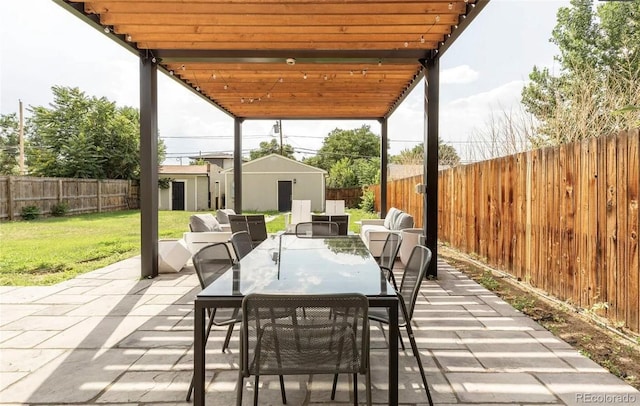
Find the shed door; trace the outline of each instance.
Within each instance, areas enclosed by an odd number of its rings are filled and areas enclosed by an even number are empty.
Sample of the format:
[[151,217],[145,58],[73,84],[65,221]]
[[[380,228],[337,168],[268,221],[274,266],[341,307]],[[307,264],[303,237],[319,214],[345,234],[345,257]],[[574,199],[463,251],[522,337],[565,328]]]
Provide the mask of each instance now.
[[185,210],[184,200],[185,198],[185,186],[184,182],[172,182],[172,210],[181,210],[181,211]]
[[287,212],[291,211],[292,205],[292,181],[278,181],[278,212]]

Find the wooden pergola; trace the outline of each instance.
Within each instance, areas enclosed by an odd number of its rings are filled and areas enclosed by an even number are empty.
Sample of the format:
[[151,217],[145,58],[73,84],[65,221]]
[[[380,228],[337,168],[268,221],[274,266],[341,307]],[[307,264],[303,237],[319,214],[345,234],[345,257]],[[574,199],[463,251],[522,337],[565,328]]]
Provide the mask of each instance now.
[[[375,119],[381,123],[381,215],[386,214],[387,120],[418,82],[425,81],[425,99],[424,228],[426,244],[437,256],[437,234],[439,59],[490,0],[146,0],[53,0],[140,57],[141,167],[142,277],[157,276],[158,217],[157,168],[157,71],[161,70],[201,97],[234,118],[234,208],[240,212],[242,207],[242,174],[241,170],[242,122],[249,119]],[[433,261],[428,274],[435,277],[437,261]]]

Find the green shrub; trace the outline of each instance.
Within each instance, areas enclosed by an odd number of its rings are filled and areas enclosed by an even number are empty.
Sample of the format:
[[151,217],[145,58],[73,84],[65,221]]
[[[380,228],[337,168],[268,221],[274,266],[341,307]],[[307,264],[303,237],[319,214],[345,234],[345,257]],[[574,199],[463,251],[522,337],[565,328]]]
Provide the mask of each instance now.
[[362,199],[360,204],[360,208],[365,211],[368,212],[374,212],[375,207],[374,206],[375,199],[375,195],[373,191],[371,190],[365,190],[363,193]]
[[21,209],[21,217],[25,220],[32,220],[37,218],[40,214],[40,208],[36,206],[32,205],[30,206],[26,206]]
[[65,216],[68,212],[69,208],[68,204],[65,202],[61,202],[56,204],[51,208],[51,215],[55,217],[61,217]]

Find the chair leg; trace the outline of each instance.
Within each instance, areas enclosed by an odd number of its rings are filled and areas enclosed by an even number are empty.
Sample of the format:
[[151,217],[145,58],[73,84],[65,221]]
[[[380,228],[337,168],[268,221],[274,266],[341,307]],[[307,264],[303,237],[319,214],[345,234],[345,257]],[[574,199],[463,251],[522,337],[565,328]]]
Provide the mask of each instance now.
[[222,352],[224,353],[228,347],[233,331],[235,324],[236,323],[233,323],[229,325],[225,339],[225,340],[222,347]]
[[242,399],[244,383],[244,377],[242,373],[242,370],[240,370],[239,373],[237,385],[236,406],[241,406],[242,404]]
[[354,401],[354,406],[358,406],[358,386],[357,373],[353,374],[353,383]]
[[398,289],[395,277],[392,268],[389,272],[389,280],[392,284],[395,290],[397,291]]
[[398,327],[398,338],[400,342],[402,350],[404,351],[406,350],[404,342],[402,336],[400,327]]
[[258,399],[259,381],[259,375],[257,375],[255,376],[254,387],[254,406],[258,406]]
[[194,389],[194,376],[192,375],[191,383],[190,384],[186,398],[186,402],[190,402],[191,400],[191,396]]
[[279,375],[280,386],[281,390],[282,403],[284,404],[288,403],[286,401],[286,396],[284,382],[283,375]]
[[333,400],[335,399],[336,387],[337,389],[338,374],[334,374],[332,389],[331,396],[331,400]]
[[418,364],[422,379],[428,399],[429,405],[433,406],[433,402],[427,382],[421,359],[413,333],[411,326],[409,322],[407,322],[406,327],[409,338],[414,356],[416,359]]

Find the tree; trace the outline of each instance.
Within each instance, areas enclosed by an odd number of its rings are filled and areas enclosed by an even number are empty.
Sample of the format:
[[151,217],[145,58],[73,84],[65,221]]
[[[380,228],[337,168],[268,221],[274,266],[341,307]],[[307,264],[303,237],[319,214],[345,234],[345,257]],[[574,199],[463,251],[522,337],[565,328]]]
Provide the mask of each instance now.
[[332,188],[345,188],[358,186],[358,178],[353,168],[352,161],[348,158],[343,158],[333,164],[329,171],[329,177],[327,185]]
[[637,122],[639,117],[638,112],[624,106],[640,106],[640,16],[640,1],[602,3],[595,11],[592,0],[571,0],[570,7],[561,8],[557,15],[557,24],[553,31],[550,41],[559,47],[560,53],[556,58],[561,68],[558,76],[553,76],[548,70],[535,67],[530,75],[531,83],[522,90],[522,102],[540,123],[538,130],[541,136],[532,140],[535,145],[557,144],[618,131]]
[[[270,141],[264,141],[259,144],[259,149],[254,150],[250,151],[250,160],[252,160],[265,156],[272,154],[280,154],[280,145],[274,138]],[[282,148],[282,156],[295,160],[293,147],[288,144],[284,144]]]
[[329,171],[334,164],[344,158],[348,158],[352,160],[361,159],[368,159],[375,158],[380,156],[380,141],[379,137],[371,131],[369,125],[364,125],[357,129],[349,130],[335,129],[331,131],[325,139],[322,146],[315,157],[307,158],[304,162],[310,165]]
[[[135,179],[139,177],[140,165],[139,143],[140,137],[138,110],[131,107],[117,107],[115,103],[103,98],[89,97],[77,88],[54,86],[52,90],[54,97],[53,103],[48,107],[37,106],[30,108],[32,115],[28,120],[29,127],[28,136],[27,161],[31,174],[41,176],[110,179]],[[164,144],[158,139],[158,161],[163,162],[165,149]]]
[[15,113],[11,114],[5,115],[0,115],[0,175],[14,175],[18,174],[19,168],[18,158],[19,154],[19,124]]
[[[404,149],[397,155],[390,157],[390,162],[403,165],[422,165],[424,162],[424,144],[421,143],[416,145],[411,149]],[[438,141],[438,164],[441,165],[454,166],[460,164],[460,159],[455,148],[450,145],[443,143],[440,138]]]

